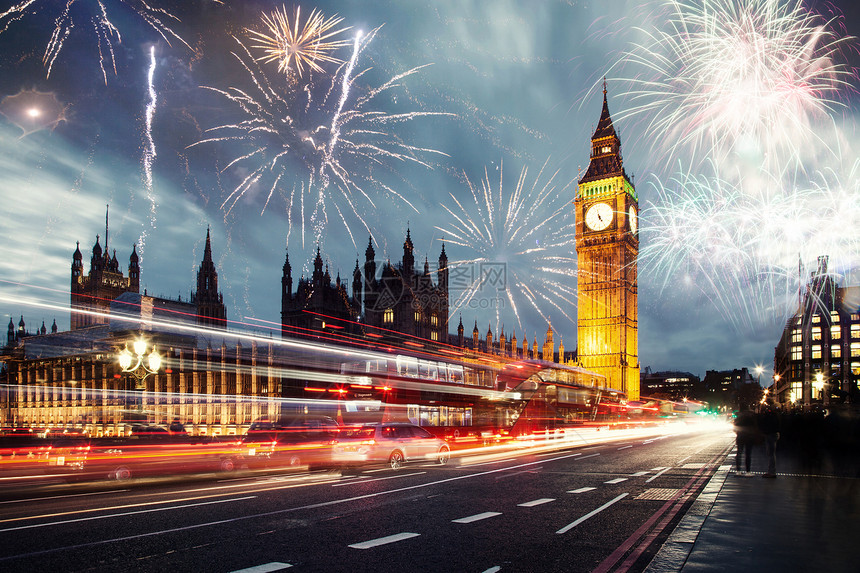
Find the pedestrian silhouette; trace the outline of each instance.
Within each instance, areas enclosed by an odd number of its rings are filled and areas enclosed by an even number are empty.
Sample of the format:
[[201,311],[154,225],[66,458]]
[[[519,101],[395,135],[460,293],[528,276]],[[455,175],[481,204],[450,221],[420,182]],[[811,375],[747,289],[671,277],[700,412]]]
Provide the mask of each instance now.
[[[740,476],[746,476],[750,475],[751,457],[752,447],[754,443],[757,430],[756,425],[756,417],[746,404],[741,404],[740,409],[734,421],[734,429],[736,433],[736,444],[737,448],[736,459],[736,473]],[[741,471],[741,462],[743,456],[745,463],[745,471]]]
[[758,420],[758,427],[765,437],[766,455],[768,465],[767,472],[762,476],[766,478],[776,478],[776,446],[780,436],[780,416],[775,406],[771,400],[768,400],[766,404],[762,406],[759,413]]

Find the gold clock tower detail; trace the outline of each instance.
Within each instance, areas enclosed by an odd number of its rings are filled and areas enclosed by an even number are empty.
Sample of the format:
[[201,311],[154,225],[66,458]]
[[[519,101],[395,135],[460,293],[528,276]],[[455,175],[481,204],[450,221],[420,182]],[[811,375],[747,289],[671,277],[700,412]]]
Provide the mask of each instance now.
[[638,316],[637,298],[638,202],[634,186],[623,167],[620,140],[613,126],[608,108],[605,81],[602,113],[592,139],[590,163],[579,184],[575,200],[578,297],[577,352],[579,362],[587,369],[605,375],[609,387],[626,392],[629,400],[639,399]]

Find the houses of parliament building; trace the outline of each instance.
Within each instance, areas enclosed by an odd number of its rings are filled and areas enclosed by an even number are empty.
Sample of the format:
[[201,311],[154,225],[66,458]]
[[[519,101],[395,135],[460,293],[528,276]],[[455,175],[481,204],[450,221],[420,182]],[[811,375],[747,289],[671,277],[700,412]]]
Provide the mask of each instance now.
[[[248,336],[230,328],[214,262],[209,229],[194,291],[188,300],[171,300],[140,293],[140,266],[136,247],[132,246],[126,275],[122,271],[115,251],[109,251],[107,217],[103,243],[97,235],[86,272],[79,243],[72,254],[70,296],[71,318],[69,331],[41,328],[30,334],[22,316],[17,328],[10,317],[6,344],[0,352],[3,369],[0,381],[0,422],[1,426],[73,428],[95,435],[121,435],[131,430],[129,420],[142,413],[149,423],[166,424],[178,419],[192,432],[202,434],[242,434],[256,418],[280,414],[283,398],[306,398],[310,382],[307,376],[285,365],[307,364],[310,347],[319,343],[346,348],[383,348],[404,353],[455,353],[469,360],[490,362],[507,357],[575,364],[604,376],[608,387],[626,392],[630,400],[638,399],[637,279],[636,260],[638,252],[637,195],[622,165],[620,142],[609,115],[604,85],[603,109],[592,140],[591,160],[575,198],[578,293],[578,352],[565,352],[562,340],[556,348],[551,324],[542,342],[489,328],[482,337],[476,318],[468,335],[461,316],[455,332],[450,332],[449,265],[444,244],[432,272],[428,258],[417,268],[411,232],[407,228],[400,262],[378,260],[371,237],[362,264],[357,259],[351,277],[333,277],[318,247],[310,276],[295,277],[288,253],[281,274],[280,336]],[[117,355],[143,333],[161,357],[164,367],[134,380],[119,364]],[[315,363],[314,368],[339,372],[332,363]],[[489,379],[471,382],[494,390],[495,381]],[[141,401],[131,408],[129,396],[140,396]]]

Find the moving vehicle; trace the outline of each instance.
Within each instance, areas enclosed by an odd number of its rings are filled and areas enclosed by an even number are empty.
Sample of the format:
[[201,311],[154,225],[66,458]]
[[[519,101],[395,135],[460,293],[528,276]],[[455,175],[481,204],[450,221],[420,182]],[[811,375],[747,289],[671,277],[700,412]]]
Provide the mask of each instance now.
[[446,442],[436,437],[425,429],[415,425],[406,423],[383,423],[381,424],[367,424],[343,429],[333,447],[332,460],[337,465],[345,466],[384,463],[397,470],[406,462],[431,460],[445,466],[450,459],[450,448]]
[[262,418],[252,423],[247,432],[242,438],[237,462],[250,468],[265,467],[292,467],[307,466],[311,469],[331,467],[331,446],[338,433],[340,426],[333,418],[322,415],[300,415],[284,415],[276,419]]

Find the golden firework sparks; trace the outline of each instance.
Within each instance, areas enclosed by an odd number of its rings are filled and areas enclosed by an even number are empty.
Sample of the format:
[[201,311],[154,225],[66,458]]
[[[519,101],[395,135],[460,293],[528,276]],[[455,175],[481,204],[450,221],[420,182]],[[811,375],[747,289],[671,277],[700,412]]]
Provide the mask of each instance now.
[[342,61],[332,56],[331,52],[348,44],[348,40],[331,40],[335,36],[351,28],[334,29],[344,20],[336,15],[327,19],[316,9],[312,10],[305,22],[301,24],[300,7],[296,7],[294,17],[291,22],[286,6],[282,6],[281,10],[276,10],[269,15],[263,13],[262,20],[267,30],[263,32],[247,29],[249,36],[258,43],[250,46],[265,52],[257,61],[267,62],[278,61],[279,71],[289,74],[293,71],[302,77],[305,65],[313,71],[323,72],[319,62],[342,63]]

